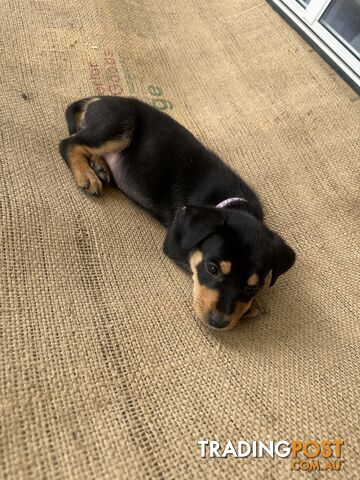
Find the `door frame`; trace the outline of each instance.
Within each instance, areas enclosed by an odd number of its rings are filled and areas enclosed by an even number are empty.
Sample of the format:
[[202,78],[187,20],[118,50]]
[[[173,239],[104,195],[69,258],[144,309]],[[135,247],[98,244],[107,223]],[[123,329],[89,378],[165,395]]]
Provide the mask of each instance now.
[[296,0],[267,0],[285,19],[290,21],[296,29],[320,51],[339,72],[343,74],[356,91],[360,94],[360,61],[351,51],[324,27],[319,21],[325,10],[333,0],[311,0],[306,7]]

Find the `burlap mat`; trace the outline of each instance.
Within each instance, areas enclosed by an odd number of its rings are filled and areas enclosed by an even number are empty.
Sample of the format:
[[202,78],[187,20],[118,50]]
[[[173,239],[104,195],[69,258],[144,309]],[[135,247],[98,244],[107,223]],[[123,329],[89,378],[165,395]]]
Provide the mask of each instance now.
[[[15,479],[101,478],[112,479],[209,479],[216,478],[285,479],[299,476],[290,470],[290,459],[200,459],[197,440],[344,439],[343,472],[302,474],[306,478],[359,478],[359,320],[356,316],[359,297],[359,211],[358,206],[359,100],[347,90],[326,65],[264,1],[154,0],[145,2],[106,0],[2,0],[0,13],[3,42],[1,61],[1,366],[1,420],[0,477]],[[165,234],[161,226],[114,189],[97,200],[78,191],[57,150],[58,141],[67,135],[62,111],[68,102],[87,95],[112,94],[134,95],[168,111],[229,162],[257,189],[266,207],[268,224],[281,232],[298,253],[297,266],[261,295],[262,317],[244,322],[233,332],[217,335],[198,325],[191,310],[191,279],[164,257],[160,248]]]

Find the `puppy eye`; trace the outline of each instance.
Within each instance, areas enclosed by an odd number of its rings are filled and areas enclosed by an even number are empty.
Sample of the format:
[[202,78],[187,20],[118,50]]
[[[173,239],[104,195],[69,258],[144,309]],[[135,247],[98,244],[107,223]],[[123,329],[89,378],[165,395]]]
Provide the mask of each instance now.
[[214,263],[206,263],[206,268],[207,270],[210,274],[215,276],[219,274],[219,267]]

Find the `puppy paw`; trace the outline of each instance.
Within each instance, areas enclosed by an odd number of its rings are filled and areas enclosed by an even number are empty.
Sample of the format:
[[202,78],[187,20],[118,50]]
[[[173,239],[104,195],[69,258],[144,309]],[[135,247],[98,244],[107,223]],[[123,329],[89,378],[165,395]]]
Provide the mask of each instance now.
[[110,183],[110,172],[105,161],[104,162],[103,158],[97,155],[93,155],[90,159],[89,163],[91,168],[94,170],[98,177],[105,186],[108,186]]
[[79,188],[88,193],[97,196],[101,195],[102,189],[102,183],[92,168],[90,166],[84,169],[73,170],[73,174],[75,181]]
[[254,318],[258,317],[261,313],[258,302],[256,301],[254,301],[251,305],[249,309],[244,316],[244,318]]

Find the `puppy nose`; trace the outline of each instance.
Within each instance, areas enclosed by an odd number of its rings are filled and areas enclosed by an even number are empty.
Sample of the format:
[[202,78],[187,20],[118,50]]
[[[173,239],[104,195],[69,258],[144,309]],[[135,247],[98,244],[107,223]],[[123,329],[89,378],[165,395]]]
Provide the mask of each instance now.
[[216,311],[211,311],[207,317],[207,321],[210,326],[214,328],[220,329],[224,328],[229,325],[230,322],[224,319],[222,315]]

